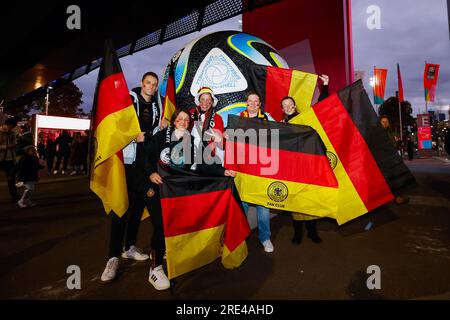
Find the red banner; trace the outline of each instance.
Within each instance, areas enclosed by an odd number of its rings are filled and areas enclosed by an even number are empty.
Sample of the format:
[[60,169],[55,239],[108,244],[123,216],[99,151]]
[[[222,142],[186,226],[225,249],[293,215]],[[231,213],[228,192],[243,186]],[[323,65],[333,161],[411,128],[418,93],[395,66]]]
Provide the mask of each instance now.
[[425,100],[428,102],[434,102],[435,100],[435,94],[437,82],[438,81],[439,65],[437,64],[428,64],[428,62],[425,66],[424,77],[424,82]]
[[373,87],[374,93],[374,104],[382,104],[384,101],[387,73],[387,69],[382,69],[374,68],[374,83]]
[[400,102],[403,102],[404,100],[404,96],[402,80],[399,64],[397,64],[397,68],[398,82],[398,97]]

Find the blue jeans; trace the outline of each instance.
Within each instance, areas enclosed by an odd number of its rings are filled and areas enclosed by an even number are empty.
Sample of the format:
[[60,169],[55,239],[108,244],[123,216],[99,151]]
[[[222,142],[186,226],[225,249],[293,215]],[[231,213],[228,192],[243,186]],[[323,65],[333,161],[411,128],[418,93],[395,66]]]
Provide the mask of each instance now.
[[270,211],[269,209],[262,206],[254,205],[250,204],[246,202],[242,202],[242,203],[246,216],[248,213],[249,206],[255,206],[256,208],[257,215],[258,233],[258,237],[261,242],[263,242],[270,239]]

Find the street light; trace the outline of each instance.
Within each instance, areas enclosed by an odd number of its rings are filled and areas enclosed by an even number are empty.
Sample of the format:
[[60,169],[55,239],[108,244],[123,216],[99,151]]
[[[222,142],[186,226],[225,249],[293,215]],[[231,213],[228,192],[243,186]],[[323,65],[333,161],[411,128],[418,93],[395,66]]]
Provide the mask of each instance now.
[[53,87],[49,86],[47,88],[46,101],[46,103],[45,114],[48,115],[49,97],[49,92],[52,88],[53,90]]

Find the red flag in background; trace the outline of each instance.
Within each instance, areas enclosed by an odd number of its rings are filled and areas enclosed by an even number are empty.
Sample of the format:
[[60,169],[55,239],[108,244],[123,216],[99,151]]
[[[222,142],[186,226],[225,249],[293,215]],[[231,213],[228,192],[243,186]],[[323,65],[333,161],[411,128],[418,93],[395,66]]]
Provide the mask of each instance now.
[[397,64],[398,83],[398,94],[399,102],[403,102],[404,100],[404,96],[402,80],[401,75],[399,64]]
[[425,67],[424,76],[424,82],[425,100],[428,102],[434,102],[435,98],[436,85],[437,85],[439,69],[439,65],[437,64],[430,64],[426,63]]

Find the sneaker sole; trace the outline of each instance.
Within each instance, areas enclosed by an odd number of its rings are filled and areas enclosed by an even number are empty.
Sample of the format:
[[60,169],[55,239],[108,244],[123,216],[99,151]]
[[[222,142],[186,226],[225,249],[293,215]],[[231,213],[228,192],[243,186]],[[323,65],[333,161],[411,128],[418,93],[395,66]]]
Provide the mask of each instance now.
[[155,284],[151,281],[153,280],[149,279],[149,283],[152,284],[152,285],[156,290],[161,291],[166,290],[170,288],[170,284],[166,287],[159,287],[159,288],[155,286]]
[[146,261],[150,259],[150,257],[141,260],[133,258],[127,256],[126,254],[122,253],[121,257],[124,259],[138,261],[138,262],[142,262]]

